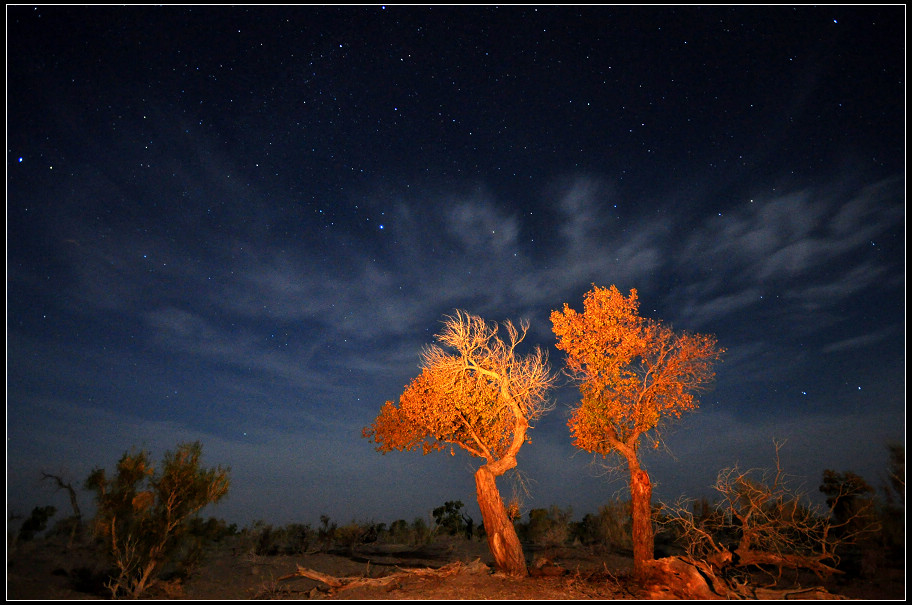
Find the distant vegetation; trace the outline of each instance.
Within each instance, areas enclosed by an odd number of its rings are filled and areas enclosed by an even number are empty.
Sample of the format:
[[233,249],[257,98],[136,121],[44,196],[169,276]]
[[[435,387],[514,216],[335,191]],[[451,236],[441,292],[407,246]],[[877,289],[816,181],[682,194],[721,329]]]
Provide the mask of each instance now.
[[[718,497],[653,506],[652,518],[661,555],[681,553],[723,568],[765,570],[775,580],[783,578],[783,569],[802,567],[825,574],[839,573],[848,578],[870,578],[884,567],[904,567],[904,446],[890,445],[886,480],[878,490],[862,478],[849,472],[824,471],[819,489],[827,498],[827,506],[819,510],[808,504],[806,494],[795,492],[782,468],[740,470],[735,468],[721,470],[716,486]],[[139,592],[140,596],[157,581],[164,585],[192,577],[205,558],[216,549],[242,557],[294,556],[317,553],[355,555],[373,545],[405,545],[417,548],[440,540],[486,540],[485,527],[464,513],[462,501],[446,501],[424,518],[398,519],[389,523],[350,521],[342,525],[323,514],[318,524],[294,523],[279,527],[260,520],[243,529],[219,519],[187,515],[174,531]],[[134,495],[115,500],[129,503],[131,509],[103,507],[93,521],[97,537],[82,531],[79,547],[91,546],[106,566],[94,567],[87,561],[69,572],[74,589],[96,595],[131,596],[139,585],[141,565],[123,567],[129,544],[138,562],[161,541],[162,531],[153,531],[149,537],[137,535],[131,528],[160,526],[140,489],[126,490]],[[512,521],[521,543],[546,555],[561,548],[574,548],[594,557],[612,554],[632,556],[631,500],[614,500],[575,520],[572,509],[555,506],[529,509]],[[14,562],[17,544],[69,544],[75,516],[66,517],[47,528],[56,510],[51,506],[33,508],[32,514],[8,535],[9,559]],[[228,479],[218,470],[203,471],[193,460],[195,449],[183,447],[184,456],[163,467],[166,475],[183,468],[183,478]],[[126,482],[116,489],[117,478],[104,481],[107,496],[139,484]],[[139,470],[139,454],[125,455],[118,468]],[[159,473],[155,482],[167,493],[178,484],[162,482]],[[115,522],[110,512],[118,509],[127,519]],[[111,534],[117,530],[119,548],[115,551]],[[144,462],[142,476],[150,477]],[[91,480],[101,480],[97,470]],[[138,476],[127,472],[124,478]]]

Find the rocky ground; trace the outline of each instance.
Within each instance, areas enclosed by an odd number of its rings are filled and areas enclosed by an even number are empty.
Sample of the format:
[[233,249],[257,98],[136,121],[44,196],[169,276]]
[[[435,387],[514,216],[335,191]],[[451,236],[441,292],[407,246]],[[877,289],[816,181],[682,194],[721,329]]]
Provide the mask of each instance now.
[[[525,548],[534,572],[529,578],[512,578],[493,571],[492,560],[485,541],[456,537],[442,537],[422,547],[387,544],[364,545],[353,551],[340,550],[291,556],[258,556],[228,540],[206,554],[187,579],[160,582],[145,594],[143,598],[211,600],[272,599],[409,599],[432,600],[477,599],[541,600],[550,599],[643,599],[650,595],[629,578],[632,560],[624,554],[595,552],[583,547],[565,547],[542,550],[529,545]],[[110,596],[101,582],[103,565],[87,546],[67,548],[64,542],[37,540],[8,548],[7,575],[7,599],[44,599],[53,600],[104,599]],[[873,579],[835,579],[826,584],[827,592],[854,599],[905,599],[905,569],[885,567]],[[801,580],[804,589],[821,583],[814,576]]]

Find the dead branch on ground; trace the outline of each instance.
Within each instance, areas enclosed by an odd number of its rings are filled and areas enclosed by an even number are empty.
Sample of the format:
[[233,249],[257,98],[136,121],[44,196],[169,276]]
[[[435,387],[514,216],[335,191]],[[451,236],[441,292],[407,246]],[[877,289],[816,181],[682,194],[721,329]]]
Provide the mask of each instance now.
[[338,577],[301,566],[293,573],[277,578],[277,582],[302,577],[315,580],[324,584],[329,587],[331,591],[337,592],[358,587],[384,586],[408,577],[447,577],[461,573],[489,573],[490,569],[479,559],[469,563],[454,562],[437,569],[430,568],[402,569],[389,575],[375,578],[360,576]]

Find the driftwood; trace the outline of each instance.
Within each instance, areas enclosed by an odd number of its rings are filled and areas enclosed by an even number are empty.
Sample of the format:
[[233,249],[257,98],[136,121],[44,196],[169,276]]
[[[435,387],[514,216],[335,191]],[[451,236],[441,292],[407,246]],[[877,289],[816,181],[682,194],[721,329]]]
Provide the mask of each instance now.
[[373,578],[359,576],[337,577],[298,565],[296,572],[277,578],[281,581],[299,577],[304,577],[321,582],[329,587],[331,591],[336,592],[364,586],[383,586],[410,577],[446,577],[461,573],[489,573],[490,569],[479,558],[469,563],[455,562],[436,569],[432,568],[406,569],[396,568],[400,570],[385,576]]
[[647,570],[641,578],[643,597],[649,599],[687,599],[704,600],[737,599],[785,600],[794,599],[810,600],[829,599],[844,599],[844,597],[830,593],[822,587],[781,589],[755,588],[745,584],[734,583],[717,575],[713,566],[706,562],[694,560],[687,557],[675,556],[655,560],[650,562]]

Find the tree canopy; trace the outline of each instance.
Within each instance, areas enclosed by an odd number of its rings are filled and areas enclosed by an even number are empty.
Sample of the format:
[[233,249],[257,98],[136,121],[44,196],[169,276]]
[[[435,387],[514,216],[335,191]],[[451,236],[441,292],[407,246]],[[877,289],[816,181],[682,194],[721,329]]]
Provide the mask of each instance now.
[[[573,412],[569,424],[575,445],[587,451],[606,455],[615,450],[635,447],[639,438],[658,426],[663,419],[677,418],[699,405],[694,395],[714,378],[713,364],[724,354],[713,335],[678,333],[659,321],[639,317],[639,304],[635,288],[626,298],[615,286],[604,288],[595,287],[585,295],[583,313],[579,313],[565,304],[563,311],[553,311],[551,317],[554,331],[558,338],[557,348],[566,352],[568,370],[580,379],[581,403]],[[658,435],[653,435],[654,445],[658,445]]]
[[503,324],[507,336],[506,340],[500,338],[498,324],[489,324],[481,318],[460,311],[446,319],[437,340],[442,346],[432,345],[423,350],[421,372],[406,388],[400,397],[398,406],[391,401],[386,402],[372,425],[364,429],[363,434],[375,442],[379,451],[411,451],[419,447],[426,453],[456,446],[490,464],[514,453],[526,438],[527,425],[550,409],[545,396],[552,383],[546,353],[537,348],[524,357],[516,353],[516,348],[525,338],[529,324],[522,324],[518,330],[509,320]]

